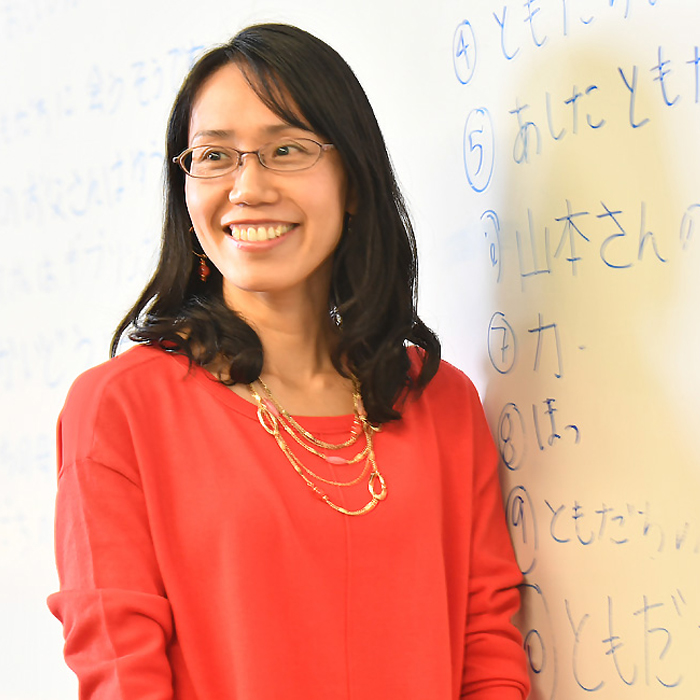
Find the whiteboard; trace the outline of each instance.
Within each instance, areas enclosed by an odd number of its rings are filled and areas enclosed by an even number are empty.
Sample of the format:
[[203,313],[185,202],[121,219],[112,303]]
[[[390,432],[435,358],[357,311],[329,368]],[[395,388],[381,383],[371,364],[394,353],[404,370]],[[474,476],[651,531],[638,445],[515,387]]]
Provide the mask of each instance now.
[[174,93],[191,63],[203,50],[253,21],[289,21],[311,30],[339,50],[357,73],[376,110],[416,224],[419,241],[421,313],[443,340],[445,357],[466,371],[478,385],[501,456],[504,503],[525,582],[519,623],[526,637],[536,700],[695,700],[700,694],[700,548],[698,424],[700,296],[700,11],[695,0],[491,0],[431,3],[389,0],[271,2],[44,0],[4,0],[0,5],[0,154],[0,229],[5,251],[0,261],[0,297],[5,323],[0,339],[0,620],[0,700],[66,700],[77,697],[77,684],[61,659],[62,632],[43,601],[57,586],[52,550],[55,420],[72,378],[106,358],[111,331],[141,289],[155,262],[160,223],[160,186],[165,124]]

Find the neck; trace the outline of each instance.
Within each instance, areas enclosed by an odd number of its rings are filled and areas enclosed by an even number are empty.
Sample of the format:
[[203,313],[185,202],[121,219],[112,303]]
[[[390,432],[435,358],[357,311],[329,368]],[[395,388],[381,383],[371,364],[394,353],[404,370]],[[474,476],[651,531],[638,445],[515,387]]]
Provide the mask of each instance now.
[[300,382],[313,378],[316,374],[328,371],[332,365],[330,357],[337,336],[325,305],[314,303],[298,304],[288,300],[272,299],[265,295],[257,295],[243,306],[233,305],[254,329],[260,338],[264,351],[263,373],[283,377],[297,377]]
[[287,384],[308,387],[324,377],[337,374],[331,360],[331,354],[336,341],[336,335],[329,318],[323,319],[285,316],[278,319],[250,320],[261,340],[264,351],[263,376],[274,378]]
[[[337,339],[337,333],[325,304],[328,295],[313,297],[323,302],[310,301],[307,295],[303,303],[298,299],[256,293],[247,296],[245,301],[227,299],[227,303],[239,312],[257,333],[263,346],[264,362],[261,375],[281,404],[291,415],[343,415],[353,413],[352,382],[339,374],[333,365],[331,355]],[[236,385],[233,390],[250,400],[247,388]]]

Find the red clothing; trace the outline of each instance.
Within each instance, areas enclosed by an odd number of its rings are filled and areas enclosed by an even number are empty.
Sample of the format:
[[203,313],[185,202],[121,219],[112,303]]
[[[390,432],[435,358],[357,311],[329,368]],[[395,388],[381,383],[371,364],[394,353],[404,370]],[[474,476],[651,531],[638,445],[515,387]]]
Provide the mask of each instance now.
[[[420,398],[407,401],[402,420],[386,425],[375,437],[376,462],[387,483],[388,497],[371,512],[354,518],[340,514],[314,496],[257,420],[256,408],[196,366],[188,373],[188,361],[155,348],[138,347],[82,375],[71,389],[59,423],[59,477],[56,536],[61,592],[49,597],[50,610],[64,623],[66,661],[79,676],[82,700],[445,700],[465,697],[475,700],[523,700],[529,688],[521,639],[509,620],[517,608],[519,575],[507,533],[496,469],[496,455],[476,392],[464,374],[445,363]],[[299,418],[314,435],[337,443],[349,434],[352,416]],[[324,487],[333,501],[353,507],[368,501],[367,478],[352,488]],[[357,466],[342,465],[336,474],[357,474]],[[311,455],[301,457],[311,467]]]

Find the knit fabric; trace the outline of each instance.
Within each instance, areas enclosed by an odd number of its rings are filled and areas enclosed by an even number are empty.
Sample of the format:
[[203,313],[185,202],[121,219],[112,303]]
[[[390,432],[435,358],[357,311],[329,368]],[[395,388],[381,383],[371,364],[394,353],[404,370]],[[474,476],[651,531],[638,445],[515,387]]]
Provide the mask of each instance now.
[[[207,371],[161,349],[140,346],[81,375],[70,390],[58,428],[59,475],[56,520],[56,547],[61,590],[49,598],[50,611],[64,624],[66,661],[79,677],[81,700],[448,700],[523,700],[529,691],[522,641],[510,620],[518,606],[520,574],[508,538],[497,474],[497,457],[475,388],[463,374],[446,362],[420,397],[407,400],[401,420],[385,425],[374,439],[377,466],[387,482],[388,498],[367,514],[351,518],[335,511],[313,494],[257,419],[256,407],[213,379]],[[309,431],[328,442],[342,442],[349,434],[353,416],[296,418]],[[326,478],[348,481],[358,474],[363,465],[326,465],[288,441],[304,463]],[[334,502],[356,509],[370,499],[366,477],[351,488],[320,484]],[[358,445],[340,452],[352,456]]]

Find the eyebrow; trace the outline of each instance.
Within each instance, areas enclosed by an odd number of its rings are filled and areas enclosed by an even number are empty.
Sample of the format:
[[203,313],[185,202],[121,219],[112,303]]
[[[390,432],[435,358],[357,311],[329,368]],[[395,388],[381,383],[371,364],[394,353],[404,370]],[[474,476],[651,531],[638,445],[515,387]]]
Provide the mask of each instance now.
[[[212,129],[210,130],[200,130],[192,137],[192,141],[204,137],[209,137],[225,139],[232,138],[235,134],[235,130],[228,130]],[[309,129],[285,123],[281,123],[267,126],[262,131],[272,136],[284,131],[292,129],[298,129],[306,132],[313,133],[311,129]]]

